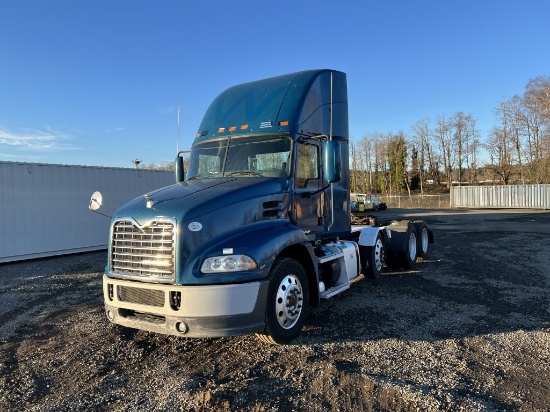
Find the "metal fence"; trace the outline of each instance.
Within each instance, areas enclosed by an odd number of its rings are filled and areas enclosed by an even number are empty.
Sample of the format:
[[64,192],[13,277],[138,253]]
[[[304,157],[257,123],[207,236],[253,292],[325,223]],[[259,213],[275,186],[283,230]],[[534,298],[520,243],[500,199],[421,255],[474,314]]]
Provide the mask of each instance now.
[[511,185],[489,186],[469,186],[453,187],[451,193],[451,207],[478,208],[517,208],[540,209],[550,209],[550,185],[546,184],[538,185]]
[[390,208],[424,208],[428,209],[439,208],[450,208],[450,194],[441,194],[439,195],[423,195],[401,196],[381,196],[380,201],[385,203]]

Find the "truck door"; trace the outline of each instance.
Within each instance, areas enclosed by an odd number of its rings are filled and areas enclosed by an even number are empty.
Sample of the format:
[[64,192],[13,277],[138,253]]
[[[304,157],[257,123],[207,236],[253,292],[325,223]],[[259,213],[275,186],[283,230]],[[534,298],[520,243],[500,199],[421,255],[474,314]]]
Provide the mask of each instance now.
[[298,227],[304,231],[307,235],[313,235],[324,232],[324,228],[323,193],[310,194],[320,189],[322,182],[320,170],[320,146],[318,142],[314,141],[307,141],[309,142],[298,143],[296,161],[295,188],[295,214]]

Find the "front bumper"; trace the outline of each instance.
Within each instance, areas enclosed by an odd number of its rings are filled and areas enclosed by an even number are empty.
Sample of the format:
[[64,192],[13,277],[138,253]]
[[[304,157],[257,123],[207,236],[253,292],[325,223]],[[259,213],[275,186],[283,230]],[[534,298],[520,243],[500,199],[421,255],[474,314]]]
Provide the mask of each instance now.
[[103,287],[106,315],[111,322],[128,327],[177,336],[202,338],[207,337],[220,337],[246,334],[263,331],[265,315],[265,303],[267,298],[268,280],[239,284],[192,286],[184,286],[153,284],[109,278],[103,275]]

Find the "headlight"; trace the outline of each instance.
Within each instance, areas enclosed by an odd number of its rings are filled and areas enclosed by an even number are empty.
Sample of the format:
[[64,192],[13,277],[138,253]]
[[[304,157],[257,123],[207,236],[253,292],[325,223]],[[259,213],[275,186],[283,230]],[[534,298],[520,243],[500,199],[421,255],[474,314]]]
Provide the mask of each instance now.
[[257,268],[256,262],[250,257],[246,255],[225,255],[223,256],[218,256],[207,258],[203,263],[201,267],[201,273],[207,273],[232,272],[253,270]]

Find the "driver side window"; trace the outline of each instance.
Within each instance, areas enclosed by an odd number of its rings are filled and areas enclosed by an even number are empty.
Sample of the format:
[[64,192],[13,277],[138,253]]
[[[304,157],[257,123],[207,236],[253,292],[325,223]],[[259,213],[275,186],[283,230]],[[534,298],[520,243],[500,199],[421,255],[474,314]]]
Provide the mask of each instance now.
[[297,187],[303,188],[308,186],[309,181],[312,180],[319,179],[319,158],[318,147],[315,145],[300,143],[298,147],[297,160],[296,181]]

